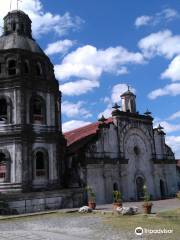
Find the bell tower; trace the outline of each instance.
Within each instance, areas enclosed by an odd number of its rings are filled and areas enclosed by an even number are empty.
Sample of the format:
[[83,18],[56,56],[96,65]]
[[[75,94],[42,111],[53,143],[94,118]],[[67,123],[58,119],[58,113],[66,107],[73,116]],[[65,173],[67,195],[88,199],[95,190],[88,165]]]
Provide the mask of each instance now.
[[53,66],[49,59],[32,37],[31,24],[31,20],[24,12],[16,10],[8,13],[4,18],[4,32],[0,39],[0,192],[23,191],[27,191],[35,189],[46,189],[59,188],[61,184],[63,154],[64,150],[65,144],[61,129],[61,95],[58,82],[55,78]]
[[127,112],[136,113],[136,97],[134,93],[130,91],[130,87],[128,85],[128,90],[121,95],[122,103],[122,111]]

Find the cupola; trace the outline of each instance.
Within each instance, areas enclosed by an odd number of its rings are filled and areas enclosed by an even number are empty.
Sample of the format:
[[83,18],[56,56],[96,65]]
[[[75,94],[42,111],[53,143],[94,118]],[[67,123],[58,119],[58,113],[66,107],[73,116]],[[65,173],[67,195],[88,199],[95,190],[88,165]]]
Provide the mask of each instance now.
[[15,10],[8,13],[4,18],[4,35],[7,35],[13,33],[17,33],[18,35],[22,35],[27,37],[32,38],[31,23],[31,21],[27,14],[19,10]]
[[136,113],[136,95],[134,93],[130,91],[130,87],[128,85],[128,90],[121,95],[122,103],[122,111],[127,112]]

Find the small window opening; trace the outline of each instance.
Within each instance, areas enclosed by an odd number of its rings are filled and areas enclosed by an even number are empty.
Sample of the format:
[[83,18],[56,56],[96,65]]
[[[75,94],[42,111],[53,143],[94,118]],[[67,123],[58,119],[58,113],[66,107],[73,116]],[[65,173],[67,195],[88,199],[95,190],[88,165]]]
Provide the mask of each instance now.
[[5,99],[0,99],[0,122],[6,122],[7,120],[7,103]]
[[6,177],[7,168],[6,165],[6,157],[4,153],[0,152],[0,181],[4,181]]
[[2,72],[2,63],[0,63],[0,75]]
[[42,68],[40,63],[37,63],[36,68],[36,72],[37,76],[43,75],[42,74]]
[[23,34],[24,32],[24,24],[21,24],[21,30]]
[[16,23],[13,23],[13,31],[17,30],[16,29]]
[[16,61],[14,60],[10,60],[8,63],[8,74],[11,75],[15,75],[16,73]]
[[43,124],[45,121],[45,107],[43,103],[43,100],[39,98],[35,98],[33,101],[32,106],[32,120],[34,124]]
[[29,73],[29,65],[27,61],[25,61],[24,64],[24,73],[27,74]]

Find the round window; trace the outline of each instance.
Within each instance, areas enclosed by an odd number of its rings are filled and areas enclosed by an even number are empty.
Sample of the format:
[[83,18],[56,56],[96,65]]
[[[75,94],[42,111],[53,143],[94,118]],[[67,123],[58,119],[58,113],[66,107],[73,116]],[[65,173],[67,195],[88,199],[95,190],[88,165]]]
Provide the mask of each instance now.
[[134,148],[134,153],[137,155],[141,154],[140,153],[140,151],[138,147],[136,145]]

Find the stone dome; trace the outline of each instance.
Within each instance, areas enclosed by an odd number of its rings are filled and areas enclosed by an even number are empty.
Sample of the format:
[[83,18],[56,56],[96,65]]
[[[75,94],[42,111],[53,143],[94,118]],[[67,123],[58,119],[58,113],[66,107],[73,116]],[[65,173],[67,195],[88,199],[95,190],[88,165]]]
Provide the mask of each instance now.
[[128,96],[135,96],[135,94],[133,92],[132,93],[128,87],[128,90],[121,95],[121,97]]
[[16,33],[12,33],[12,34],[5,36],[1,36],[0,39],[0,50],[17,49],[21,49],[37,53],[45,54],[44,53],[43,51],[39,46],[34,40],[24,36],[17,35]]

